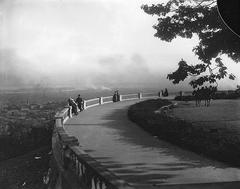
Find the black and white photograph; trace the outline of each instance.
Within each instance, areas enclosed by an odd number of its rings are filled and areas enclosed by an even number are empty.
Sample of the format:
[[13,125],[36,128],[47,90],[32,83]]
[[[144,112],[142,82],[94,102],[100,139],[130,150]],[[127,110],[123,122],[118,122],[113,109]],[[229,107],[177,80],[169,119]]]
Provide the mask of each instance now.
[[0,189],[240,189],[240,23],[240,1],[235,0],[19,0],[0,0]]

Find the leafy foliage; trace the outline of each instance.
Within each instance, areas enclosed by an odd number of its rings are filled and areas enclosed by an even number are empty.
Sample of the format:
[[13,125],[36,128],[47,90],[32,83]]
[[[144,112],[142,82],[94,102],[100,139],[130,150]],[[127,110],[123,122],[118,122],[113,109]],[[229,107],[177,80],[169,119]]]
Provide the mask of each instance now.
[[194,79],[189,83],[194,88],[205,83],[206,82],[213,83],[228,76],[231,79],[235,79],[235,75],[227,73],[227,68],[223,63],[221,57],[224,54],[236,62],[240,61],[240,41],[238,37],[230,31],[228,27],[225,26],[218,13],[216,1],[212,0],[170,0],[165,4],[160,4],[148,6],[149,5],[142,5],[142,9],[148,14],[158,16],[158,23],[152,27],[157,31],[154,36],[164,41],[170,42],[175,38],[179,36],[183,38],[192,38],[194,34],[199,37],[199,42],[197,46],[193,48],[193,51],[202,62],[194,65],[189,65],[182,59],[178,64],[178,68],[175,72],[168,74],[167,78],[176,84],[184,80],[190,76],[195,76],[196,79]]

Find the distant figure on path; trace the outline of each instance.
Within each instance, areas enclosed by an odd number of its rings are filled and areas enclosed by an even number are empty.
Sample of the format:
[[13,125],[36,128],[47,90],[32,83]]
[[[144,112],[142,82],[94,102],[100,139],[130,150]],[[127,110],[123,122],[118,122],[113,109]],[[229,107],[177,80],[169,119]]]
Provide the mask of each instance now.
[[72,108],[72,114],[73,112],[76,116],[78,114],[77,107],[77,105],[75,101],[73,101],[75,100],[70,97],[68,100],[69,107],[70,105]]
[[117,102],[117,94],[115,90],[113,97],[113,102]]
[[120,95],[118,90],[116,91],[117,101],[120,101]]
[[163,96],[167,97],[168,95],[168,91],[166,87],[163,95]]
[[164,96],[164,92],[165,91],[161,90],[161,96]]
[[118,90],[114,92],[113,98],[113,102],[117,102],[120,101],[120,95]]
[[81,94],[79,94],[76,100],[76,102],[80,111],[83,111],[83,100],[80,95]]

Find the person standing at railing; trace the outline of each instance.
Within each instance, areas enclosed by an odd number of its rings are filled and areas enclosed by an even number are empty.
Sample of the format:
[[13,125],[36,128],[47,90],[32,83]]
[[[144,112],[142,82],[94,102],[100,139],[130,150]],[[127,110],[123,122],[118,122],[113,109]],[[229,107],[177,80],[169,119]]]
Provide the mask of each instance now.
[[118,90],[116,91],[117,101],[120,101],[120,95]]
[[68,100],[69,107],[70,105],[72,108],[72,114],[73,112],[76,116],[78,114],[77,107],[77,105],[75,101],[73,101],[75,100],[70,97]]
[[167,88],[165,88],[164,95],[166,98],[168,96],[168,92]]
[[120,95],[118,90],[114,92],[113,98],[113,102],[117,102],[120,101]]
[[83,100],[80,95],[81,94],[79,94],[76,100],[76,102],[80,111],[83,111]]
[[113,99],[113,102],[117,102],[117,91],[115,91],[113,97],[112,101]]

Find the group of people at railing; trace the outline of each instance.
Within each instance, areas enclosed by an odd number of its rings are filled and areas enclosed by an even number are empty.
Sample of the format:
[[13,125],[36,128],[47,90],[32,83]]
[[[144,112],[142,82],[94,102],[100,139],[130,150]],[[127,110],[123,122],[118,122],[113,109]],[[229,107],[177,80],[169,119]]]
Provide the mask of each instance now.
[[201,106],[201,102],[203,99],[205,103],[203,104],[206,106],[210,106],[210,102],[217,90],[217,87],[209,86],[210,87],[204,86],[206,87],[197,88],[197,89],[193,91],[192,95],[194,96],[196,104],[196,106]]
[[[72,113],[76,115],[77,115],[79,111],[83,111],[84,109],[84,101],[80,94],[79,94],[77,98],[76,99],[75,101],[74,99],[70,97],[68,100],[68,105],[72,107]],[[120,95],[118,90],[117,89],[114,93],[113,98],[112,96],[112,101],[115,102],[116,102],[120,101]]]
[[[161,96],[166,97],[169,95],[167,88],[165,88],[164,92],[162,89],[161,92]],[[160,95],[159,94],[159,96],[160,96]]]
[[[205,86],[205,87],[198,88],[193,91],[192,94],[194,97],[196,104],[196,106],[201,106],[201,102],[203,99],[205,103],[203,104],[206,106],[210,106],[210,102],[217,90],[217,87],[209,86],[210,87]],[[77,115],[79,111],[83,111],[84,109],[84,101],[80,94],[79,94],[75,101],[71,96],[68,100],[68,105],[72,107],[72,113],[76,115]],[[121,95],[120,95],[118,90],[116,90],[113,95],[112,98],[112,102],[116,102],[121,101]],[[168,96],[168,91],[166,87],[165,90],[161,90],[161,93],[159,92],[158,96],[162,96],[164,97]],[[183,94],[184,93],[180,92],[180,96],[183,96]]]
[[84,107],[84,103],[83,98],[82,100],[80,93],[76,99],[75,101],[74,99],[70,97],[68,100],[68,105],[72,107],[72,113],[76,115],[77,115],[79,111],[83,111]]

